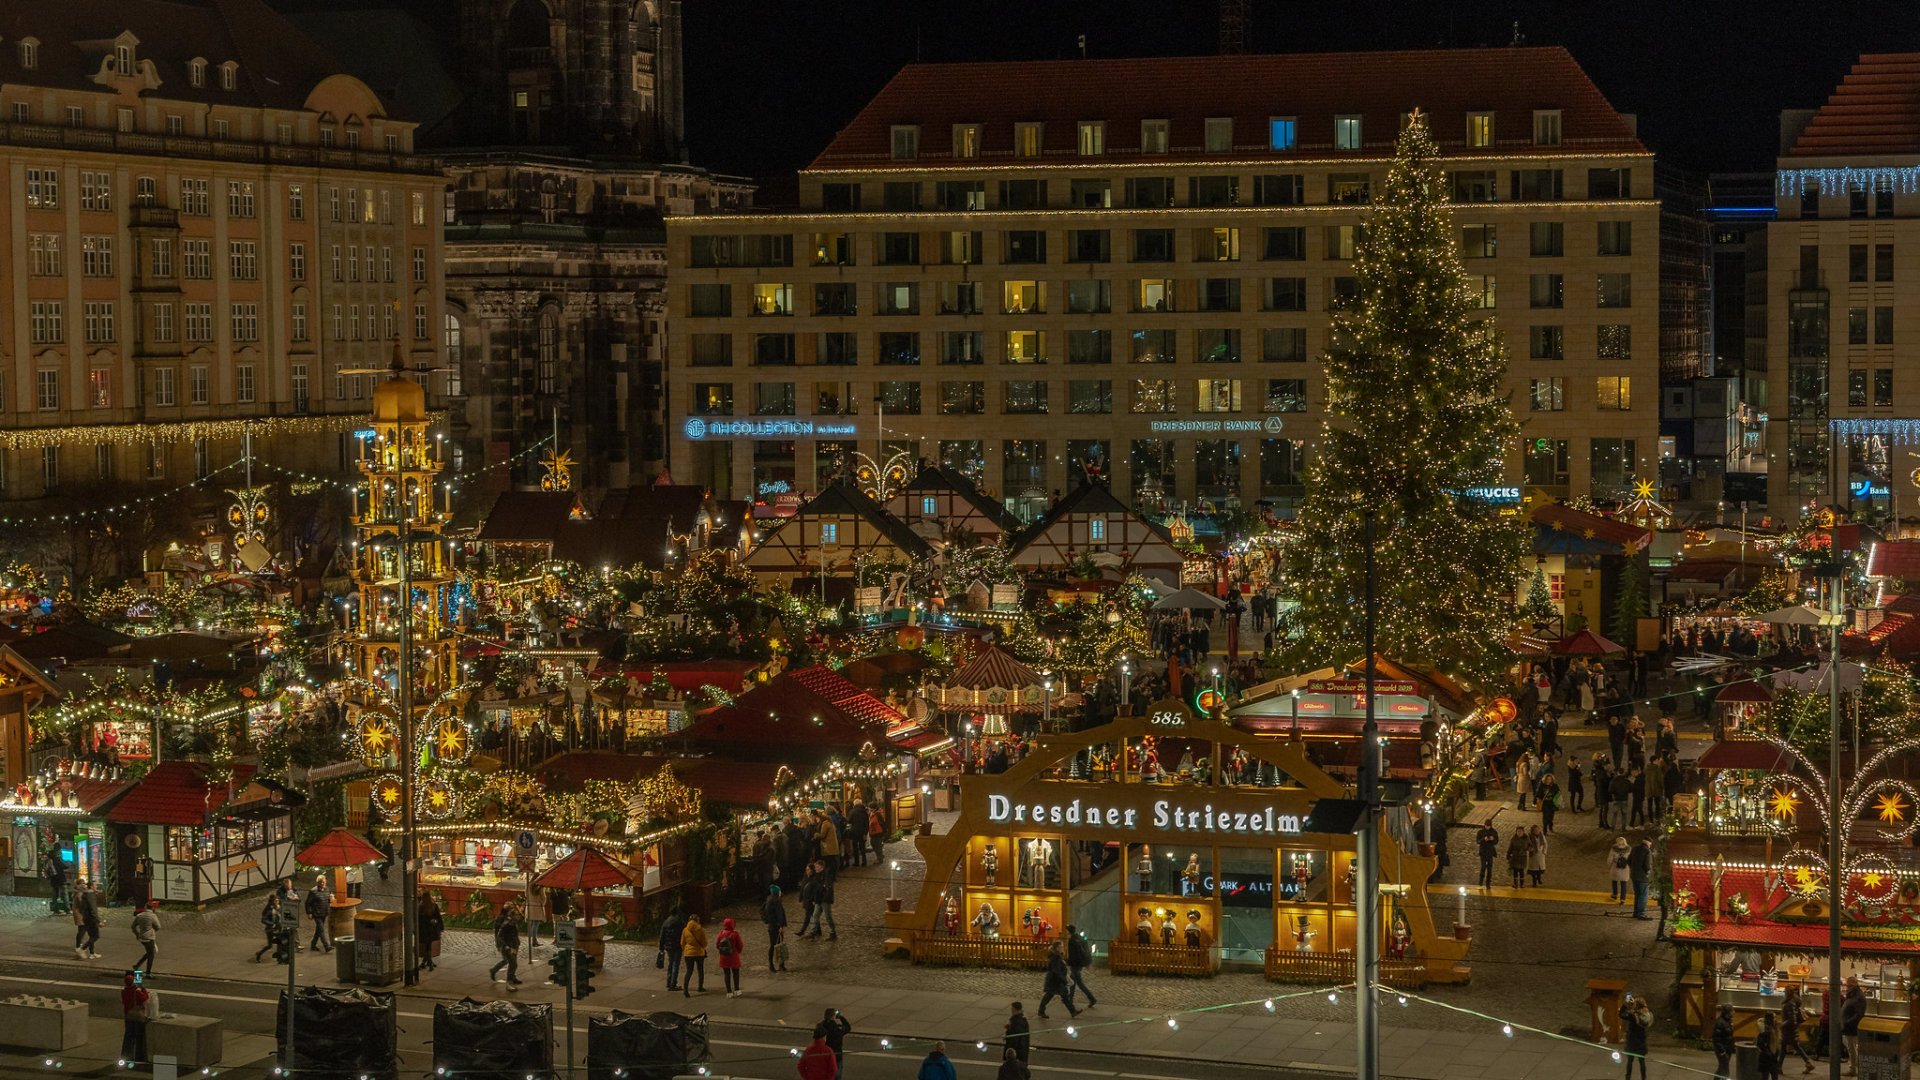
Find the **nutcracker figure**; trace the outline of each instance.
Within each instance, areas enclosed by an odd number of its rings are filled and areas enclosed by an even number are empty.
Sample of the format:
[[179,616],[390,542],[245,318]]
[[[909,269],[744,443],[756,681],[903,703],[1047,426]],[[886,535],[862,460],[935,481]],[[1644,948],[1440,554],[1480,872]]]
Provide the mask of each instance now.
[[1143,907],[1138,909],[1138,919],[1135,927],[1136,943],[1140,945],[1150,945],[1153,931],[1153,926],[1150,908]]
[[989,843],[986,847],[982,857],[982,867],[987,885],[992,886],[996,884],[998,861],[997,845]]

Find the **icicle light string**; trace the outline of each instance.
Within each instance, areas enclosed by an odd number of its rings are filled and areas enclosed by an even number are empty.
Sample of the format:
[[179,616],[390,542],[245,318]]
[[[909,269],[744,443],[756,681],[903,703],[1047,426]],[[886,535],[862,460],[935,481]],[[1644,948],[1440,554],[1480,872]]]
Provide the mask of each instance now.
[[209,470],[206,475],[153,494],[139,496],[110,506],[83,510],[33,515],[14,515],[0,516],[0,526],[10,526],[52,523],[72,523],[103,518],[133,511],[155,503],[169,499],[182,492],[208,484],[217,477],[244,464],[243,458]]
[[[1381,991],[1380,993],[1393,992],[1403,1006],[1407,1001],[1415,1001],[1454,1013],[1501,1026],[1502,1033],[1510,1038],[1517,1032],[1523,1032],[1595,1050],[1610,1055],[1611,1061],[1617,1064],[1623,1060],[1625,1052],[1607,1045],[1505,1019],[1469,1008],[1432,999],[1409,990]],[[1640,1055],[1648,1064],[1659,1065],[1678,1071],[1705,1076],[1715,1076],[1715,1071],[1649,1055]]]

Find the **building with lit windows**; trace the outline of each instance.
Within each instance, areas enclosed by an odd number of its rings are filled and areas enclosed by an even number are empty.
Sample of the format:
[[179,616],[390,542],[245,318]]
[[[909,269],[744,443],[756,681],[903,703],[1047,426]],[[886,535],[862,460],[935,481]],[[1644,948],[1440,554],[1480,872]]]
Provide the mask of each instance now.
[[443,319],[439,215],[445,183],[435,163],[414,153],[414,124],[390,115],[378,96],[257,0],[72,0],[0,7],[0,241],[7,267],[0,292],[0,491],[8,498],[33,497],[94,481],[191,480],[240,457],[240,420],[256,421],[256,452],[286,467],[335,471],[350,463],[347,432],[366,414],[376,379],[343,372],[388,365],[398,337],[405,353],[423,363],[435,356]]
[[1512,482],[1554,496],[1614,497],[1657,467],[1661,270],[1652,154],[1562,48],[928,65],[905,67],[799,176],[800,210],[669,218],[669,458],[675,476],[737,498],[771,483],[818,491],[855,450],[880,460],[901,449],[962,472],[1006,504],[1027,512],[1090,475],[1135,505],[1274,503],[1283,510],[1303,492],[1304,467],[1323,416],[1328,314],[1354,286],[1351,256],[1407,113],[1423,109],[1443,152],[1466,269],[1484,308],[1497,318],[1511,358],[1507,388],[1525,438],[1507,451]]
[[1906,287],[1920,278],[1920,129],[1911,103],[1920,95],[1920,54],[1863,55],[1821,108],[1782,115],[1782,147],[1775,178],[1776,217],[1767,228],[1765,370],[1771,384],[1767,443],[1771,459],[1767,502],[1775,514],[1793,517],[1808,504],[1837,504],[1854,511],[1900,509],[1911,515],[1915,497],[1913,445],[1920,440],[1920,367],[1899,359],[1903,347],[1920,339],[1920,308]]

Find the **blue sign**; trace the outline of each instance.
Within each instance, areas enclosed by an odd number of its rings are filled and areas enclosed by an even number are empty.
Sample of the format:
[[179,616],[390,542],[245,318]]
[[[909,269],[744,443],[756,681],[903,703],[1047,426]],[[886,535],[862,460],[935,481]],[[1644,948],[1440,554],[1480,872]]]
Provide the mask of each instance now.
[[1860,480],[1852,483],[1851,490],[1854,497],[1859,498],[1884,497],[1889,495],[1889,486],[1884,483],[1879,483],[1869,480]]
[[762,420],[688,417],[683,424],[683,434],[687,439],[697,441],[706,439],[727,438],[782,439],[789,438],[835,438],[856,436],[858,430],[854,424],[817,423],[809,420]]
[[351,433],[353,438],[362,439],[374,438],[377,433],[375,429],[367,428],[355,430]]
[[1478,486],[1465,489],[1455,493],[1463,498],[1499,505],[1516,505],[1522,501],[1522,490],[1517,486]]

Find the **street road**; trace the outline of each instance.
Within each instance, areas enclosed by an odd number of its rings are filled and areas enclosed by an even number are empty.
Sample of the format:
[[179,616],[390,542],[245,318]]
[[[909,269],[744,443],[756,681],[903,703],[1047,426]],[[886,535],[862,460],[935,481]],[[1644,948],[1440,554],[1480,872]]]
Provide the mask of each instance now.
[[[154,983],[167,1012],[218,1016],[224,1020],[229,1046],[241,1035],[273,1036],[276,989],[257,982],[164,975]],[[810,1033],[783,1026],[727,1021],[713,1024],[711,1076],[779,1080],[796,1075],[791,1050],[809,1042]],[[95,1018],[118,1016],[122,969],[0,959],[0,997],[23,992],[79,999],[88,1003]],[[1112,1078],[1116,1080],[1190,1080],[1196,1073],[1193,1061],[1048,1048],[1034,1050],[1032,1072],[1039,1079]],[[847,1079],[912,1076],[935,1033],[858,1031],[847,1040]],[[403,1076],[432,1073],[430,1041],[433,1005],[458,998],[421,989],[402,992],[398,1002]],[[1250,1063],[1208,1063],[1206,1075],[1224,1080],[1321,1080],[1335,1073],[1321,1068],[1273,1067]],[[999,1046],[949,1043],[948,1050],[963,1080],[990,1077],[999,1064]],[[618,1002],[577,1003],[574,1022],[577,1075],[584,1080],[587,1028],[591,1017],[609,1012]],[[555,1000],[556,1062],[563,1055],[563,1018],[558,996],[535,991],[546,967],[530,968],[527,988],[514,997],[534,1001]],[[0,1052],[0,1071],[8,1075],[53,1075],[42,1064],[43,1056]],[[78,1052],[65,1055],[61,1075],[121,1076],[110,1061],[87,1060]],[[269,1077],[272,1060],[218,1067],[218,1075],[238,1080]],[[726,999],[712,994],[706,1000],[722,1007]],[[646,1011],[646,1006],[627,1004],[627,1011]]]

